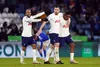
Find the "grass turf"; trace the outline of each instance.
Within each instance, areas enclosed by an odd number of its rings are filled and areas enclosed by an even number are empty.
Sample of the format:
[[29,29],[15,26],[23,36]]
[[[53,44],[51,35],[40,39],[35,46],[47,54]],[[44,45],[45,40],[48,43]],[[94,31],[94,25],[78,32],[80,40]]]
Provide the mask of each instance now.
[[[61,58],[62,62],[64,62],[64,64],[59,64],[61,65],[57,64],[42,64],[44,63],[43,60],[38,59],[38,61],[41,61],[43,63],[41,64],[32,64],[32,58],[25,58],[25,62],[28,64],[20,64],[19,62],[19,58],[0,58],[0,67],[100,67],[100,57],[86,58],[79,57],[75,58],[79,63],[77,64],[70,64],[69,62],[69,58],[68,57],[66,58]],[[53,62],[53,60],[51,57],[50,61]]]

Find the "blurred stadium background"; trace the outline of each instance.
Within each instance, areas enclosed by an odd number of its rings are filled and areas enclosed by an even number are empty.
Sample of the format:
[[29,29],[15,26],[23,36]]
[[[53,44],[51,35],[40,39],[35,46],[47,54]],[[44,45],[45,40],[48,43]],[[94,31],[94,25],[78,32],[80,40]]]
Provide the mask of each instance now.
[[[1,58],[17,58],[19,57],[21,42],[21,33],[23,28],[22,27],[22,21],[21,23],[22,18],[24,15],[26,9],[30,8],[32,11],[32,13],[33,15],[39,12],[44,11],[45,11],[47,15],[48,15],[53,12],[53,8],[55,4],[58,4],[60,6],[61,10],[61,12],[64,12],[66,10],[70,10],[72,15],[71,19],[71,23],[70,30],[72,37],[76,44],[75,55],[77,57],[96,57],[100,56],[100,0],[0,0],[0,61],[1,59]],[[62,47],[60,50],[60,57],[69,57],[69,47],[65,45],[67,47]],[[33,29],[38,28],[42,24],[40,23],[37,23],[33,24]],[[48,23],[44,28],[43,32],[47,32],[50,26]],[[26,53],[25,57],[31,57],[31,55]],[[79,62],[82,58],[80,58],[80,60],[78,59]],[[29,47],[27,50],[28,50],[31,48]],[[91,61],[94,60],[93,58]],[[0,63],[2,66],[3,64]],[[3,60],[5,60],[6,59],[2,59]],[[66,63],[68,61],[67,59]],[[86,60],[82,61],[83,62]],[[88,61],[87,59],[86,61]]]

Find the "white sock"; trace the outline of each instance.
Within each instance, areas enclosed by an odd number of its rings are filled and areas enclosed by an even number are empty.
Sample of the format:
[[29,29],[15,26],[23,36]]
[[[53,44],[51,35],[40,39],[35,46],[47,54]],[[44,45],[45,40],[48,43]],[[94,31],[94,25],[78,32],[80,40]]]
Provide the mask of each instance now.
[[36,61],[36,57],[38,56],[36,56],[37,54],[37,53],[36,49],[31,50],[33,51],[33,62]]
[[73,61],[74,59],[74,53],[70,53],[70,61]]
[[59,53],[59,48],[57,47],[56,46],[54,52],[55,50],[55,55],[57,63],[59,60],[60,62]]
[[24,60],[24,53],[25,53],[22,49],[21,51],[20,62],[23,62]]
[[49,48],[46,54],[45,62],[46,61],[48,61],[50,56],[52,52],[52,48]]
[[54,62],[56,62],[56,57],[54,52]]

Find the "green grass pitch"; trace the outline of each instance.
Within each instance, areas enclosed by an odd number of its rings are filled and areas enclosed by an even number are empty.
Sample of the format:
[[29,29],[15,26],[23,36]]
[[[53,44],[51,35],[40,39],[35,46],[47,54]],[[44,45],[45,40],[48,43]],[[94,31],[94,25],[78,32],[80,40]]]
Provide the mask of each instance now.
[[[80,63],[76,64],[70,64],[69,61],[69,57],[64,57],[66,58],[61,58],[62,62],[64,62],[64,64],[43,64],[43,60],[37,59],[37,60],[42,62],[42,64],[32,64],[32,58],[25,58],[25,62],[28,64],[20,64],[19,62],[19,58],[0,58],[0,67],[100,67],[100,57],[84,58],[80,57],[76,57],[75,60],[76,60]],[[53,60],[51,57],[50,61],[53,62]]]

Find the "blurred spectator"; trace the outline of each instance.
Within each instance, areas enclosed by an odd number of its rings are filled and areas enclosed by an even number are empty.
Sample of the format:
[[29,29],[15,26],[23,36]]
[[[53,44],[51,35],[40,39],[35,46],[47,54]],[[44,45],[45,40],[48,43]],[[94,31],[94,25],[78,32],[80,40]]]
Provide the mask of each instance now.
[[8,29],[7,22],[4,22],[3,25],[3,27],[1,27],[0,38],[1,36],[1,41],[7,41],[8,40],[8,36],[7,33]]
[[[25,10],[27,9],[31,9],[33,15],[41,11],[45,11],[45,12],[47,16],[52,12],[53,12],[53,9],[56,4],[58,4],[60,6],[61,10],[61,12],[63,12],[67,10],[70,10],[72,16],[71,17],[71,28],[70,26],[71,33],[76,33],[73,35],[80,35],[87,36],[89,41],[97,41],[99,40],[100,42],[100,0],[0,0],[0,24],[1,32],[0,32],[3,36],[3,32],[6,36],[7,34],[12,35],[21,35],[22,29],[22,27],[21,20],[24,15]],[[35,27],[40,28],[38,27],[42,24],[40,23],[37,23],[32,25],[35,25],[32,27],[37,28]],[[48,26],[45,26],[43,31],[47,31],[48,29],[49,24],[46,25]],[[5,31],[6,29],[7,33]],[[6,37],[5,38],[7,41]],[[5,25],[7,26],[4,26]]]
[[23,29],[22,25],[19,29],[19,35],[21,35],[23,30]]
[[14,21],[15,20],[12,20],[8,28],[9,29],[8,34],[11,35],[18,35],[19,33],[17,26]]

